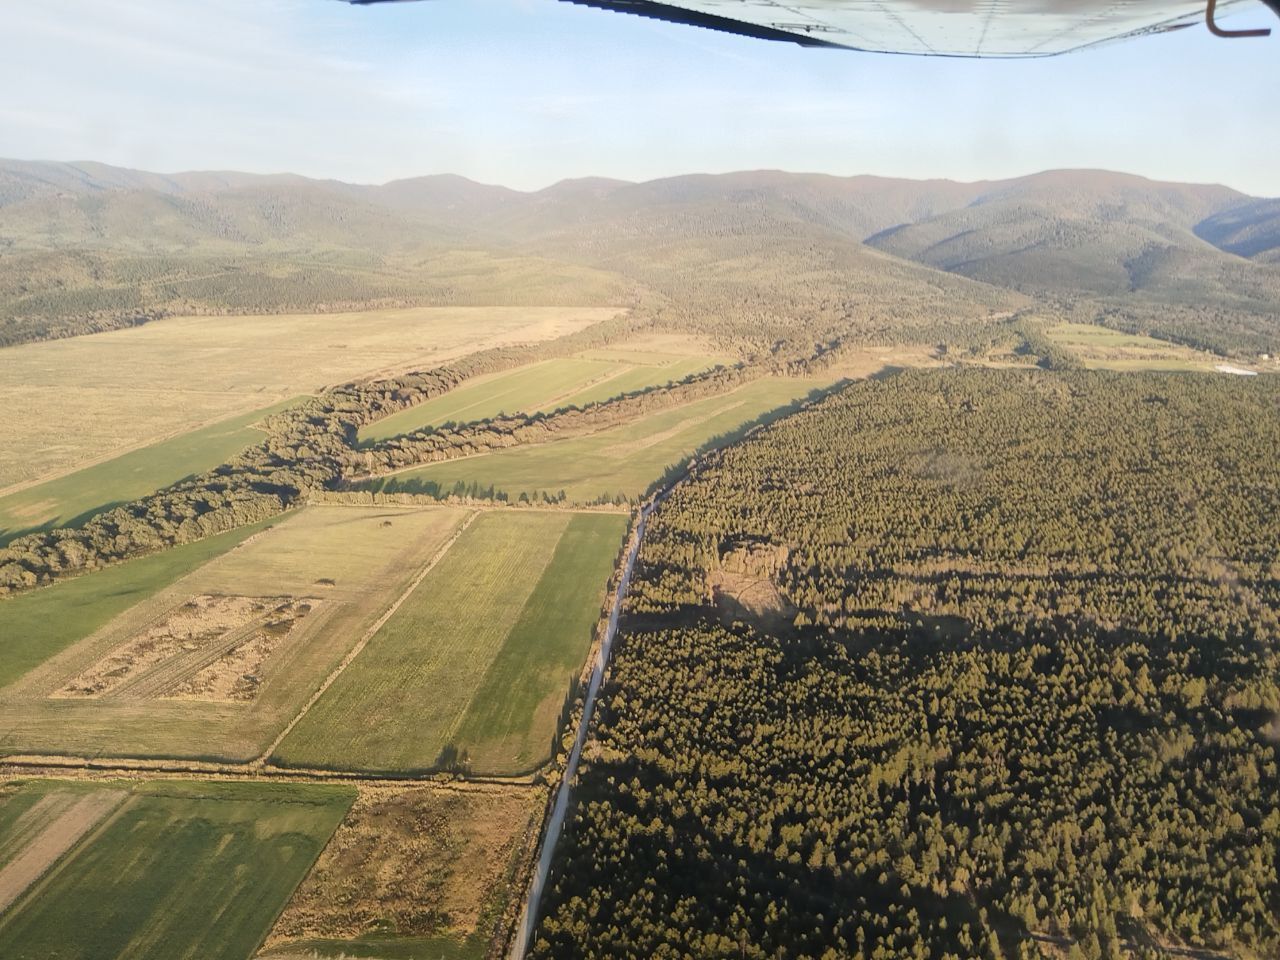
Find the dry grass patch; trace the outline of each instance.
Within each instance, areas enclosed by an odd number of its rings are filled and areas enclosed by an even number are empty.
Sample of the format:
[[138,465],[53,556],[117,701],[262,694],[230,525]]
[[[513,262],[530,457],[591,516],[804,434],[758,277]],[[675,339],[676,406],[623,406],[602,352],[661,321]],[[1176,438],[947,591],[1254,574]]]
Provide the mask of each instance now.
[[325,955],[354,952],[352,946],[342,949],[340,942],[360,939],[439,938],[461,941],[492,941],[517,892],[513,883],[531,854],[546,796],[544,788],[528,787],[497,790],[457,790],[439,786],[409,787],[361,787],[359,796],[306,880],[300,885],[266,940],[266,955],[326,941]]
[[11,486],[59,474],[86,463],[337,382],[368,375],[389,375],[430,366],[488,347],[556,338],[617,314],[616,308],[481,307],[436,307],[326,314],[173,318],[126,330],[6,348],[0,395],[0,431],[7,439],[0,453],[0,493]]
[[57,697],[168,696],[242,702],[254,699],[259,685],[261,667],[280,644],[323,603],[319,600],[287,597],[255,597],[199,595],[175,607],[53,693]]

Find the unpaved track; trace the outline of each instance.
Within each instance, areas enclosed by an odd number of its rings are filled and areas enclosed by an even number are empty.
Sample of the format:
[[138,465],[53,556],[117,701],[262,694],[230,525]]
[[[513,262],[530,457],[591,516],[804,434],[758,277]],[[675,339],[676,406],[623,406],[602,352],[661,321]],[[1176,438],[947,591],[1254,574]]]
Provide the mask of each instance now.
[[[0,913],[15,901],[86,834],[91,828],[122,803],[128,795],[124,790],[103,790],[80,797],[28,841],[18,854],[0,869]],[[51,801],[57,802],[54,797],[46,797],[29,813],[36,814],[41,804]]]

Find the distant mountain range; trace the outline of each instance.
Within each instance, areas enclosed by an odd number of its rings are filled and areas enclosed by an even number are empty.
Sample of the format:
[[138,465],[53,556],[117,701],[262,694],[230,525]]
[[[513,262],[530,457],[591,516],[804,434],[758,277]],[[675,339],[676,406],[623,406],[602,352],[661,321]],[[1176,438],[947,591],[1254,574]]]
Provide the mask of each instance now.
[[522,192],[451,176],[429,176],[370,186],[284,175],[206,172],[165,175],[95,164],[0,161],[0,336],[9,341],[79,332],[86,316],[102,326],[137,312],[235,312],[398,302],[644,303],[689,316],[714,312],[740,337],[758,325],[762,339],[824,333],[880,315],[937,314],[940,300],[953,302],[959,317],[1035,304],[1111,320],[1227,353],[1274,349],[1280,326],[1280,200],[1258,199],[1221,186],[1164,183],[1100,170],[1052,171],[1011,180],[965,183],[757,171],[676,177],[640,183],[597,178],[567,180],[539,191]]

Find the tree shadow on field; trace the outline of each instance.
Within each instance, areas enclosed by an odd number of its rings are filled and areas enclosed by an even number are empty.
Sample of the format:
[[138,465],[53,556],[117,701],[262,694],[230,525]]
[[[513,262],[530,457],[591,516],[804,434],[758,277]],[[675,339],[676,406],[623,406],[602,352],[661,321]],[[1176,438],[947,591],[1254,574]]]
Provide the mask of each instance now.
[[105,502],[91,507],[68,519],[58,516],[44,523],[22,528],[0,528],[0,548],[4,547],[15,540],[33,534],[46,533],[59,529],[78,529],[99,515],[152,495],[194,481],[199,475],[195,473],[190,473],[139,497],[126,500],[120,499]]
[[0,528],[0,549],[22,537],[34,534],[50,532],[59,529],[74,529],[82,526],[98,515],[125,505],[132,501],[116,500],[93,507],[65,521],[60,516],[41,524],[24,528]]
[[433,770],[466,775],[471,773],[471,759],[468,751],[454,743],[448,743],[442,748],[433,765]]

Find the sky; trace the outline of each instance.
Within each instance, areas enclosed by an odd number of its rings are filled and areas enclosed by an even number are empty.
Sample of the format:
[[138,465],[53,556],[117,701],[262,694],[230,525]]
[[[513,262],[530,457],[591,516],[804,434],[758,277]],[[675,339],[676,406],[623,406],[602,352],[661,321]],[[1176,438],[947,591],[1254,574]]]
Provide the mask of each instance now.
[[[763,169],[967,180],[996,179],[1053,168],[1094,166],[1169,180],[1224,183],[1254,195],[1280,197],[1280,34],[1267,40],[1219,40],[1196,28],[1041,60],[999,61],[903,57],[798,48],[669,25],[548,0],[445,0],[357,8],[329,0],[0,0],[0,157],[93,161],[165,172],[210,168],[293,173],[367,183],[449,172],[521,189],[536,189],[564,178],[595,175],[640,180],[687,173]],[[1231,26],[1280,25],[1259,3],[1246,6]]]

